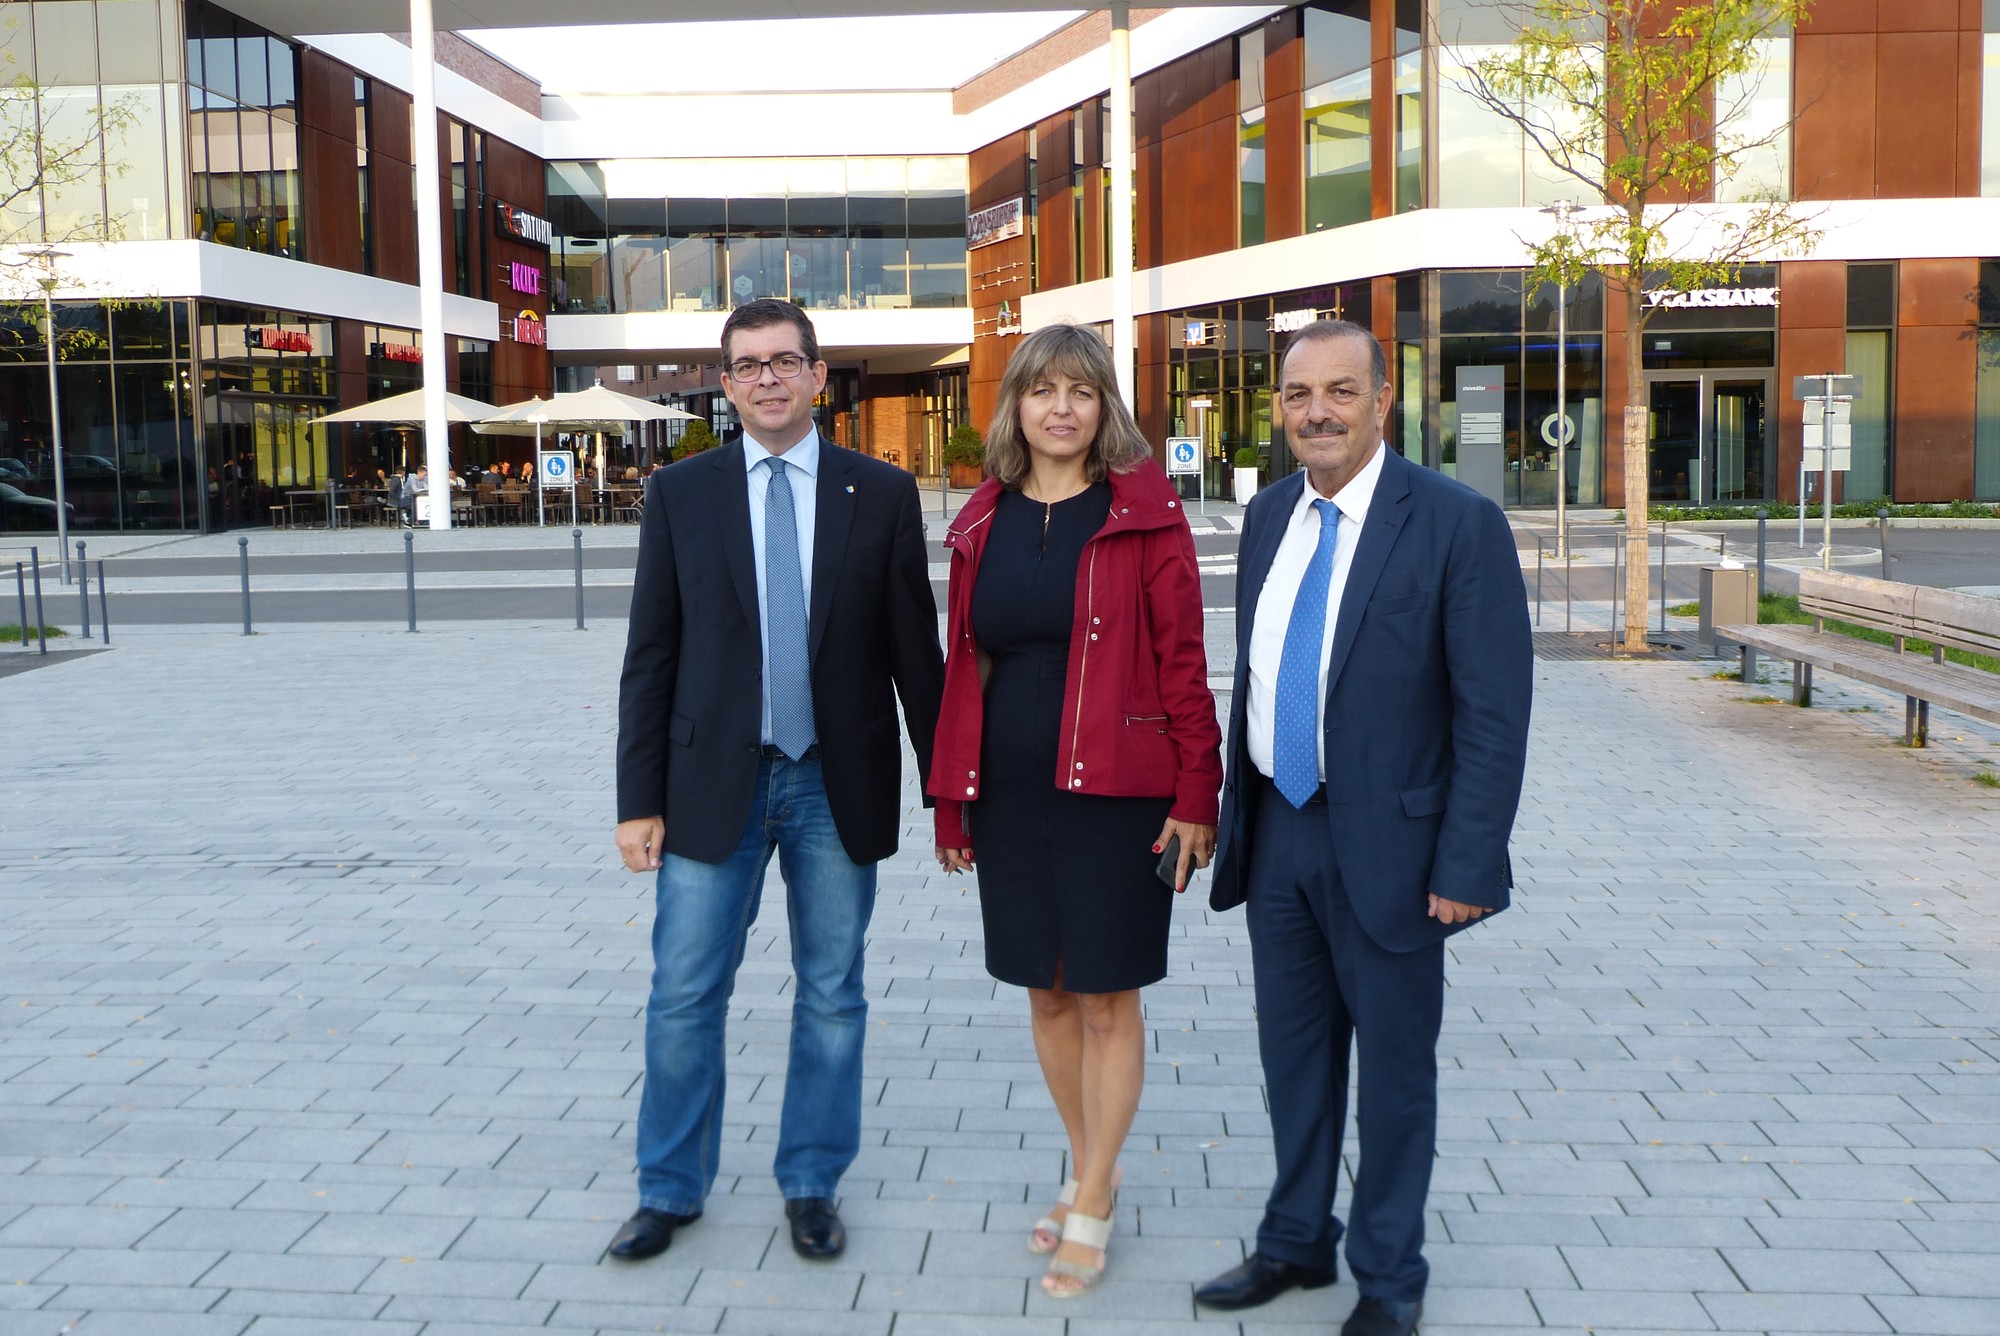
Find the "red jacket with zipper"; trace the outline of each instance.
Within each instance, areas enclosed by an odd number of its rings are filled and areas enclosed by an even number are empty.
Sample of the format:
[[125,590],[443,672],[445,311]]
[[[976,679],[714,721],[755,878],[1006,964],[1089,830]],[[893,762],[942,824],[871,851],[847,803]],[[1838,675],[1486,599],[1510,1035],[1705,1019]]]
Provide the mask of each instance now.
[[[1107,522],[1086,544],[1079,562],[1058,761],[1052,784],[1069,791],[1103,796],[1172,797],[1171,817],[1192,824],[1215,825],[1221,784],[1220,733],[1207,677],[1201,592],[1193,542],[1177,493],[1157,465],[1148,460],[1129,473],[1109,475],[1112,494]],[[968,847],[962,805],[979,797],[983,711],[978,647],[972,626],[972,596],[1001,485],[990,477],[977,489],[951,525],[944,542],[950,553],[945,682],[928,789],[935,798],[936,843],[947,848]]]

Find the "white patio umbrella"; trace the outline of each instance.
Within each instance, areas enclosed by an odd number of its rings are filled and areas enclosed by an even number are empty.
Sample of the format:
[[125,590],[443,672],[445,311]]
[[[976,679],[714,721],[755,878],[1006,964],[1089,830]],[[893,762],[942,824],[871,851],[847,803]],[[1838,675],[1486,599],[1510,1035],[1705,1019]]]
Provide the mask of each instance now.
[[[684,410],[619,393],[598,384],[588,389],[560,393],[545,401],[537,398],[501,408],[491,419],[475,425],[474,431],[491,434],[534,435],[539,459],[542,426],[549,425],[575,431],[626,435],[627,424],[638,421],[693,420],[698,416]],[[541,476],[537,473],[538,512],[540,508]]]
[[[322,416],[314,421],[322,423],[421,423],[427,417],[421,388]],[[498,411],[493,405],[469,397],[448,393],[445,397],[445,417],[448,422],[478,422],[490,417]]]

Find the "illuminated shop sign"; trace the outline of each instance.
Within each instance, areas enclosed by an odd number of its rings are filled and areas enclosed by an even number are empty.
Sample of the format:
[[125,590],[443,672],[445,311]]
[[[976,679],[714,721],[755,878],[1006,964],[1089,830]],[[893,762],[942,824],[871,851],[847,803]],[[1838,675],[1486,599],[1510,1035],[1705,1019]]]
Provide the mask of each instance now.
[[519,262],[511,262],[501,267],[506,275],[506,283],[512,291],[525,295],[540,295],[542,291],[542,270],[535,265]]
[[1774,308],[1779,305],[1779,289],[1775,287],[1741,287],[1686,290],[1663,288],[1645,290],[1645,305],[1650,308],[1726,308],[1759,307]]
[[493,204],[496,228],[500,234],[532,244],[548,247],[552,245],[552,225],[548,220],[512,205],[503,200],[496,199]]
[[1025,201],[1022,196],[982,209],[969,215],[967,219],[967,249],[971,250],[1023,235],[1025,229],[1024,214]]
[[547,342],[546,326],[533,311],[523,309],[509,323],[510,338],[519,343],[545,347]]
[[1185,321],[1183,336],[1184,346],[1208,346],[1212,337],[1211,322],[1198,320]]
[[306,332],[265,327],[246,329],[246,341],[249,347],[266,351],[311,353],[315,351],[312,336]]
[[402,363],[422,363],[422,353],[419,347],[407,344],[379,342],[370,345],[370,356],[378,359]]
[[1275,313],[1270,319],[1269,328],[1272,333],[1295,333],[1322,318],[1320,311],[1314,307]]

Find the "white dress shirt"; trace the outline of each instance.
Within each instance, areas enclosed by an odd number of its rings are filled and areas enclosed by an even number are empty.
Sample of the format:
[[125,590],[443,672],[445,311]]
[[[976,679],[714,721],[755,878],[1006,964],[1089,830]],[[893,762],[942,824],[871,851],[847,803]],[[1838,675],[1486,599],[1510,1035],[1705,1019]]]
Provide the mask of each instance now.
[[[765,505],[770,473],[763,462],[775,456],[746,431],[742,435],[746,467],[749,512],[759,606],[760,643],[765,646],[766,669],[760,681],[762,739],[767,745],[773,741],[768,660],[768,592],[766,586]],[[812,563],[816,518],[816,476],[820,458],[820,441],[815,429],[779,456],[788,467],[786,475],[792,489],[797,526],[802,587],[809,618],[812,594]]]
[[[1318,544],[1322,526],[1314,501],[1324,499],[1307,478],[1258,597],[1248,655],[1245,712],[1246,741],[1251,762],[1267,778],[1274,774],[1274,723],[1276,687],[1288,625],[1300,584]],[[1318,685],[1314,732],[1320,779],[1325,782],[1325,702],[1327,673],[1345,585],[1383,466],[1383,445],[1355,477],[1330,499],[1340,513],[1319,654]]]

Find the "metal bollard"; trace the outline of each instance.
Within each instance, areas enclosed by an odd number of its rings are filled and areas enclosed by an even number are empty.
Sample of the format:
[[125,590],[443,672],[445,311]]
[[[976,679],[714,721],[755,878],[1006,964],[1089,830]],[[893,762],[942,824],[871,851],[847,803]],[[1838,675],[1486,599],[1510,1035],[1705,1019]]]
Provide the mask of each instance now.
[[79,588],[81,607],[80,621],[82,638],[86,640],[91,638],[91,629],[89,595],[89,571],[85,556],[86,546],[84,540],[78,540],[76,544]]
[[101,635],[103,643],[108,646],[109,638],[108,602],[106,592],[104,562],[101,558],[98,563],[98,585]]
[[416,594],[414,563],[413,534],[406,532],[403,536],[406,554],[406,581],[408,620],[407,631],[413,633],[417,631]]
[[1613,550],[1614,558],[1610,605],[1611,609],[1610,621],[1611,631],[1609,647],[1611,657],[1616,657],[1620,648],[1622,629],[1619,613],[1622,578],[1622,564],[1624,543],[1623,536],[1619,535],[1614,541]]
[[1757,526],[1757,571],[1756,594],[1760,604],[1765,595],[1765,578],[1766,566],[1768,509],[1759,507],[1756,512]]
[[1667,604],[1667,568],[1668,522],[1663,519],[1661,523],[1659,625],[1660,635],[1664,638],[1666,634]]
[[243,636],[252,636],[252,616],[250,582],[250,572],[247,537],[238,537],[239,546],[243,627]]
[[[47,655],[47,630],[44,612],[42,588],[38,548],[31,548],[31,558],[33,578],[35,614],[39,637],[41,655]],[[23,634],[25,639],[26,631],[24,626]]]
[[29,650],[29,634],[27,613],[26,577],[24,564],[16,561],[17,589],[19,600],[19,623],[21,643],[24,651]]
[[1890,567],[1891,559],[1888,540],[1891,512],[1885,507],[1877,510],[1881,557],[1881,578],[1887,581],[1890,577]]
[[580,631],[585,630],[584,581],[582,534],[580,527],[573,527],[572,533],[575,559],[576,619],[576,629]]

